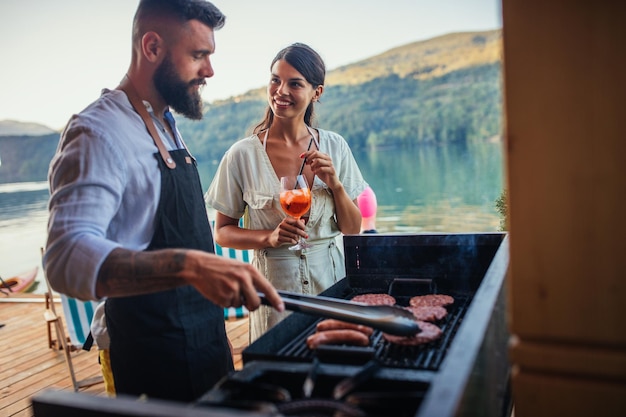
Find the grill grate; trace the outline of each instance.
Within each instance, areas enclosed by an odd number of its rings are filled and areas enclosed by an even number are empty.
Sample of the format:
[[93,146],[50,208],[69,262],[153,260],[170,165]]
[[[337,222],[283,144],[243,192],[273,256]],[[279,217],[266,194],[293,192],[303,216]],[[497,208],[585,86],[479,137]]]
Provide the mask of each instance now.
[[[448,315],[441,321],[436,323],[443,331],[442,337],[436,341],[418,346],[402,346],[393,344],[383,339],[381,331],[376,330],[372,336],[370,346],[364,348],[344,345],[336,346],[323,346],[315,351],[308,348],[306,344],[306,338],[315,332],[316,324],[323,319],[319,319],[309,326],[276,353],[281,360],[294,361],[312,361],[316,355],[325,361],[344,363],[348,360],[354,362],[364,362],[375,356],[386,367],[418,370],[437,371],[441,364],[468,307],[471,301],[471,296],[455,294],[455,302],[452,306],[448,306]],[[407,306],[409,297],[397,297],[398,304]]]

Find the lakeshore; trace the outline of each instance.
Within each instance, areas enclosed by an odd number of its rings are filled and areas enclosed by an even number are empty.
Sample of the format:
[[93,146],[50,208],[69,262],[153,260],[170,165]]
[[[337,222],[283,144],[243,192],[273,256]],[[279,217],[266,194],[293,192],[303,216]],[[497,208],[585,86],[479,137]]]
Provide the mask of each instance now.
[[[496,210],[495,202],[502,190],[502,144],[489,142],[466,147],[451,146],[441,147],[426,146],[409,149],[389,149],[370,152],[355,152],[355,157],[364,177],[376,194],[377,202],[376,229],[381,233],[436,233],[491,232],[500,230],[500,217]],[[46,244],[48,215],[47,206],[49,194],[47,181],[38,181],[27,183],[0,184],[0,277],[9,277],[41,265],[40,248]],[[207,188],[217,168],[217,161],[200,161],[199,168],[203,189]],[[41,267],[37,279],[39,285],[34,292],[40,294],[46,291]],[[209,218],[214,219],[214,210],[208,209]]]

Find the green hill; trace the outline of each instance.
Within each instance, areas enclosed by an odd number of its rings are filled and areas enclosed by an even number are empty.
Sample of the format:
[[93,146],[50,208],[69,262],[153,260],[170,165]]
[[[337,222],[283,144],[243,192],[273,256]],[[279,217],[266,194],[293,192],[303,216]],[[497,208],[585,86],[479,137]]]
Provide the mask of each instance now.
[[410,78],[423,80],[441,77],[458,70],[497,63],[501,60],[501,31],[496,29],[491,31],[455,33],[445,35],[395,48],[378,55],[359,62],[341,67],[329,73],[327,77],[327,85],[353,85],[365,83],[374,79],[387,77],[391,74],[395,74],[402,78]]
[[[501,30],[455,33],[402,46],[364,60],[329,71],[326,78],[326,88],[321,102],[316,107],[319,127],[341,133],[354,150],[382,147],[408,147],[422,144],[465,143],[500,138],[502,126],[501,65]],[[178,126],[194,155],[201,161],[218,160],[233,142],[248,135],[253,125],[261,120],[266,106],[265,87],[261,86],[242,95],[206,104],[204,120],[192,121],[179,117]],[[0,136],[0,183],[40,180],[45,180],[48,166],[58,142],[58,133],[42,136]]]
[[0,136],[0,184],[17,182],[44,181],[47,177],[48,167],[51,160],[57,147],[59,139],[59,133],[52,133],[47,135],[29,136],[25,135],[17,136]]

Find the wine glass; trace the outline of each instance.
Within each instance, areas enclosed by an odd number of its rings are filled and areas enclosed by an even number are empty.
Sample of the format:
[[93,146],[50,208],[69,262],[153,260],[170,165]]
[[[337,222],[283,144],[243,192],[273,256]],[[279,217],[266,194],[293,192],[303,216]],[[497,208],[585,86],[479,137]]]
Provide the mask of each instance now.
[[[286,214],[298,219],[308,211],[311,205],[311,193],[306,179],[304,175],[298,175],[296,176],[285,176],[280,178],[281,184],[280,200],[281,206]],[[289,247],[290,250],[300,250],[311,247],[301,235],[296,245]]]

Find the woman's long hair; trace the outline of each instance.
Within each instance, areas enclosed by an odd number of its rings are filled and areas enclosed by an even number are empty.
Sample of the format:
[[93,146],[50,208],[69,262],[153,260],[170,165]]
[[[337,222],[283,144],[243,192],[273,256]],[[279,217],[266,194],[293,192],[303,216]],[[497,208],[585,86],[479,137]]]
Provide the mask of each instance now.
[[[324,84],[325,78],[325,66],[324,62],[318,53],[306,44],[300,43],[295,43],[278,52],[270,66],[270,70],[278,60],[284,60],[302,74],[307,81],[315,88]],[[263,120],[253,128],[253,133],[257,134],[271,126],[274,118],[274,114],[269,104],[265,111],[265,115]],[[311,101],[305,112],[304,121],[308,126],[312,126],[312,123],[315,118],[314,109],[314,103]]]

